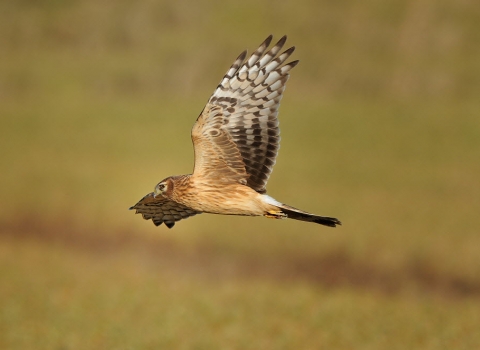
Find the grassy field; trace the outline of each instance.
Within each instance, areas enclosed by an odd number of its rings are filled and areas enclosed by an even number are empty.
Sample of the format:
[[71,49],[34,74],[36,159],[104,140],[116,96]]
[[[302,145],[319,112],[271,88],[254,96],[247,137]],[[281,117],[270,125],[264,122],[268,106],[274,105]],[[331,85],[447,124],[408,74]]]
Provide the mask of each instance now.
[[[113,3],[86,1],[46,1],[40,4],[25,0],[0,3],[0,199],[0,349],[403,349],[475,349],[480,343],[480,248],[480,100],[480,11],[475,1],[412,1],[322,2],[307,1],[276,4],[252,2],[179,2],[125,1]],[[276,199],[318,214],[338,217],[344,225],[335,229],[286,220],[201,215],[178,223],[173,230],[157,227],[126,210],[166,176],[191,172],[193,156],[189,132],[196,116],[234,58],[246,47],[251,51],[269,34],[289,34],[289,43],[298,47],[293,59],[302,61],[293,71],[281,108],[282,148],[267,190]]]

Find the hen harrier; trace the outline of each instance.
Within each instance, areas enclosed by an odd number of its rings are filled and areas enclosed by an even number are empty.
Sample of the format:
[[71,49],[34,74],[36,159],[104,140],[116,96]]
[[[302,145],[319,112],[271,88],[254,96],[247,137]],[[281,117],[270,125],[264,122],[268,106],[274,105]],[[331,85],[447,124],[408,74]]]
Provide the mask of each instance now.
[[294,50],[294,46],[277,56],[286,41],[286,36],[282,37],[270,50],[266,51],[272,39],[270,35],[246,61],[247,50],[240,54],[226,74],[208,101],[193,127],[191,134],[194,147],[195,159],[193,174],[167,177],[156,185],[153,192],[148,194],[129,209],[136,209],[146,220],[151,219],[157,227],[163,223],[171,229],[177,221],[202,213],[233,215],[256,216],[279,219],[287,218],[316,223],[332,227],[342,224],[335,218],[314,215],[279,202],[266,194],[266,185],[275,163],[280,141],[279,131],[278,110],[281,98],[291,69],[297,65],[299,60],[284,64]]

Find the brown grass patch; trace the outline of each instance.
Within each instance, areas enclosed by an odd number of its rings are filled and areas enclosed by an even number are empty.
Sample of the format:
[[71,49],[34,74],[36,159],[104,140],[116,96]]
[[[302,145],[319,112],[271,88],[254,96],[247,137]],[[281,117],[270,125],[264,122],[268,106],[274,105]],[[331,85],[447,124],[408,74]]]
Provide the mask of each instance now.
[[393,271],[378,264],[356,261],[343,247],[318,256],[308,256],[292,252],[281,255],[263,255],[246,251],[232,251],[213,242],[206,240],[188,248],[165,236],[151,237],[140,235],[128,230],[120,230],[114,234],[93,233],[67,221],[53,223],[47,222],[31,217],[0,225],[0,236],[5,239],[24,240],[34,240],[50,244],[62,245],[66,249],[85,251],[95,257],[102,256],[118,256],[124,254],[137,254],[151,269],[165,269],[180,274],[215,280],[230,279],[258,279],[274,281],[300,281],[312,284],[317,284],[325,288],[348,288],[368,290],[385,294],[414,293],[450,298],[480,297],[480,280],[473,280],[440,270],[433,263],[412,258],[406,265]]

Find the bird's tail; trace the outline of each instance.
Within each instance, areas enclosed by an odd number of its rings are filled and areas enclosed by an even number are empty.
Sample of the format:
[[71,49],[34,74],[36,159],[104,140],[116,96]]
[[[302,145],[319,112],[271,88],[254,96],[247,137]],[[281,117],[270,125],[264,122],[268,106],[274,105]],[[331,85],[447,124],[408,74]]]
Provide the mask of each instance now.
[[336,227],[336,225],[341,225],[341,223],[338,219],[330,217],[320,216],[305,212],[290,206],[283,204],[277,207],[282,211],[282,213],[286,214],[288,218],[302,221],[311,222],[331,227]]
[[271,207],[273,206],[276,209],[272,210],[268,210],[263,214],[268,218],[275,218],[277,219],[288,218],[301,221],[312,222],[323,225],[331,227],[335,227],[342,224],[337,218],[320,216],[309,213],[290,206],[282,203],[267,195],[263,193],[262,198],[263,202]]

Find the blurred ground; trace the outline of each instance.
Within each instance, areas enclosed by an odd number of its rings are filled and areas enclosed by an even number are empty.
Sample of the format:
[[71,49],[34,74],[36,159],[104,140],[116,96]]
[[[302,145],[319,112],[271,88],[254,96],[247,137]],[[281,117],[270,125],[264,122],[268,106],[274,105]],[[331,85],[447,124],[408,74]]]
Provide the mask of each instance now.
[[[197,349],[316,349],[479,348],[480,306],[480,219],[478,215],[480,192],[480,101],[480,10],[474,1],[339,1],[255,2],[119,1],[3,1],[0,5],[0,194],[2,201],[0,216],[0,347],[7,349],[154,348]],[[289,36],[288,44],[298,47],[293,58],[301,61],[292,73],[280,111],[283,145],[267,190],[277,199],[312,212],[338,217],[345,224],[335,230],[300,222],[202,215],[178,223],[173,230],[157,228],[126,210],[164,177],[191,171],[193,156],[189,132],[197,115],[234,58],[246,47],[251,51],[269,34]]]

